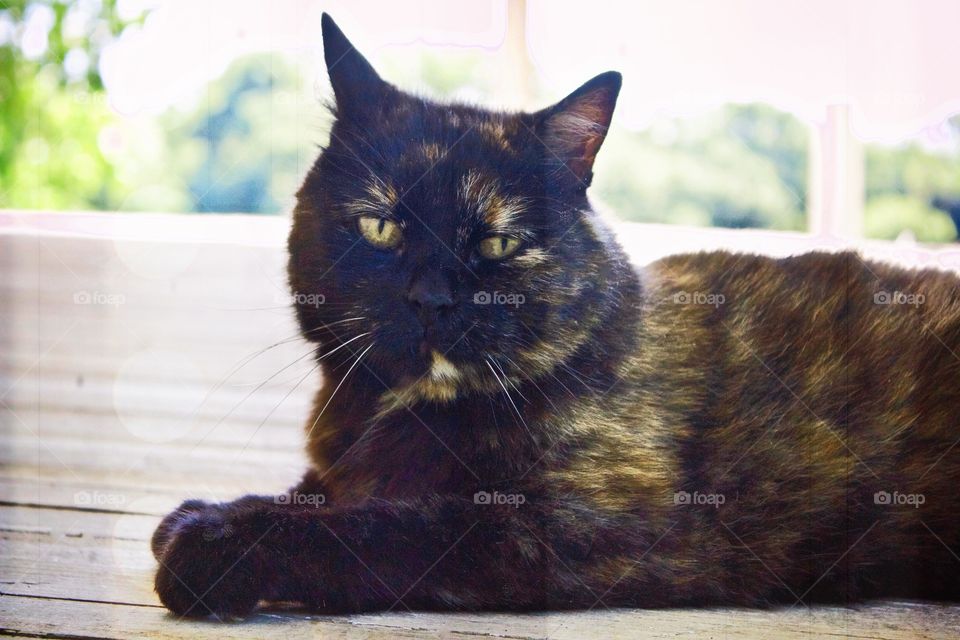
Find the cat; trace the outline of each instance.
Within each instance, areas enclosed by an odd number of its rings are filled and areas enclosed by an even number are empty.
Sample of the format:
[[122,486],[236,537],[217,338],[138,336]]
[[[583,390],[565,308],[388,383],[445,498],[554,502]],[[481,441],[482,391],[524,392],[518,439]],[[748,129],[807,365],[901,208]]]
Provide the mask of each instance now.
[[282,496],[247,496],[222,505],[189,500],[162,520],[151,543],[159,564],[155,584],[162,603],[179,616],[243,617],[263,602],[294,602],[317,611],[336,613],[394,609],[502,610],[729,605],[755,607],[899,596],[956,600],[960,594],[960,278],[937,270],[908,270],[865,260],[855,253],[812,253],[781,259],[721,252],[675,255],[636,270],[589,203],[586,195],[622,82],[618,72],[600,74],[551,107],[532,113],[501,113],[459,104],[441,104],[403,92],[382,79],[327,15],[323,16],[324,51],[334,95],[332,135],[299,190],[288,247],[290,288],[326,302],[294,305],[301,332],[315,344],[324,379],[305,429],[311,466],[300,484]]

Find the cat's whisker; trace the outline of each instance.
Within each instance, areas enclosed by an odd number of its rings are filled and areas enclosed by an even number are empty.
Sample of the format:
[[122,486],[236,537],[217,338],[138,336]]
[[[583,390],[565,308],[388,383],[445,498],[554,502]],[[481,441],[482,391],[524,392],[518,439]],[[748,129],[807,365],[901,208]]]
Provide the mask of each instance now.
[[485,356],[485,360],[487,365],[494,377],[496,379],[514,410],[517,416],[524,428],[530,438],[533,439],[532,434],[522,415],[514,401],[510,395],[505,384],[498,375],[492,364],[489,356]]
[[[591,386],[571,367],[564,362],[560,362],[559,365],[561,367],[566,371],[589,392],[594,395],[596,395],[596,390]],[[591,378],[587,378],[595,382],[597,382]]]
[[[548,375],[564,389],[572,398],[576,399],[577,397],[555,374],[552,369],[544,371]],[[525,346],[532,348],[534,345],[528,341],[519,337],[514,338]],[[528,327],[528,331],[532,332]]]
[[513,381],[503,369],[501,365],[497,362],[495,358],[490,358],[491,362],[495,365],[500,372],[503,378],[520,396],[523,400],[528,402],[528,400]]
[[321,326],[315,327],[304,332],[305,334],[309,334],[315,332],[324,330],[328,330],[333,327],[353,321],[365,320],[366,317],[359,316],[357,317],[348,318],[329,323],[321,323]]
[[187,419],[192,421],[198,416],[200,412],[212,396],[223,387],[230,378],[241,370],[248,364],[268,351],[280,346],[303,340],[303,335],[299,333],[276,342],[253,353],[246,356],[236,363],[230,371],[209,390]]
[[494,426],[499,436],[501,437],[497,439],[502,439],[502,431],[500,428],[498,420],[496,418],[497,411],[493,401],[493,396],[488,393],[487,398],[490,404],[492,417],[493,418]]
[[322,360],[335,353],[341,349],[347,346],[354,341],[363,337],[371,335],[372,332],[364,332],[342,343],[333,349],[323,354],[317,358],[317,362],[318,361]]
[[234,375],[258,357],[271,350],[280,346],[303,340],[305,336],[328,327],[354,321],[364,320],[367,318],[362,316],[357,316],[336,321],[325,325],[325,327],[315,327],[315,328],[296,333],[271,344],[240,359],[220,381],[210,389],[196,409],[191,418],[195,417],[214,393],[215,393]]
[[269,382],[281,373],[313,354],[316,350],[312,349],[286,365],[261,382],[243,397],[204,434],[191,450],[191,454],[198,447],[228,418],[243,404],[253,395],[262,388]]
[[337,393],[350,374],[366,354],[374,345],[374,343],[370,343],[360,354],[354,361],[343,377],[335,388],[333,392],[327,400],[327,401],[318,413],[307,434],[308,441],[313,431],[326,409],[337,394]]
[[238,459],[245,452],[247,448],[259,431],[272,415],[301,384],[321,366],[318,362],[305,374],[297,382],[277,403],[268,413],[258,425],[238,455]]
[[[192,451],[202,444],[213,432],[243,404],[253,395],[267,384],[271,380],[283,372],[309,356],[316,353],[316,349],[312,349],[296,359],[292,362],[284,366],[259,384],[236,403],[225,415],[220,418],[194,446]],[[370,332],[365,332],[345,342],[317,358],[318,362],[354,341],[370,334]]]
[[551,370],[546,373],[565,390],[572,398],[576,399],[578,396],[558,378],[554,372]]
[[559,409],[550,397],[539,385],[534,379],[534,378],[525,372],[523,370],[520,366],[507,356],[503,356],[507,361],[511,363],[518,372],[518,374],[533,385],[544,397],[555,411],[559,411]]

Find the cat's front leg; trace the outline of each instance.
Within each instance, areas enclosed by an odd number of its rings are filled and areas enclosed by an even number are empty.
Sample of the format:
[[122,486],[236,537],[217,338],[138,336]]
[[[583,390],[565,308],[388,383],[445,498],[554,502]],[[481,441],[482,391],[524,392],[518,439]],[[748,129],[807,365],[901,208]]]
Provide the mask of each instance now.
[[[316,506],[328,504],[328,495],[321,473],[314,470],[308,470],[301,480],[286,492],[277,496],[247,496],[239,500],[243,502],[274,502],[280,504],[304,504]],[[197,499],[189,499],[165,516],[155,530],[151,539],[151,547],[154,557],[159,561],[173,533],[181,523],[195,514],[208,509],[221,509],[229,503],[212,503]]]
[[326,611],[350,612],[392,608],[511,609],[591,607],[612,587],[608,572],[600,571],[611,549],[623,555],[638,533],[571,503],[517,504],[521,498],[496,505],[461,496],[436,496],[425,499],[397,502],[371,500],[363,506],[343,509],[316,509],[264,500],[197,514],[177,530],[164,552],[157,578],[157,589],[164,604],[177,614],[195,616],[214,614],[222,617],[249,613],[260,600],[294,601]]

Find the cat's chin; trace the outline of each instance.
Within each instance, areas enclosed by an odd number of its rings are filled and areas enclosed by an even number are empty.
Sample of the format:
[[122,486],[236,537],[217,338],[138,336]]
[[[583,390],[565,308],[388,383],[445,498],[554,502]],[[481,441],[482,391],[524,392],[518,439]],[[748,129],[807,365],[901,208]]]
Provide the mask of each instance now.
[[455,383],[462,378],[462,368],[453,362],[441,349],[424,344],[411,361],[408,368],[399,375],[400,386],[407,386],[428,380],[440,383],[446,382],[451,384]]
[[433,374],[433,356],[430,349],[424,354],[414,347],[401,350],[388,350],[378,351],[376,348],[372,350],[371,357],[365,360],[366,366],[380,382],[395,390],[411,386],[421,379],[430,378]]
[[396,383],[391,385],[391,392],[386,395],[387,399],[405,403],[421,400],[439,403],[453,402],[462,393],[467,374],[467,368],[454,363],[439,350],[430,348],[424,355],[416,357],[411,367],[396,376]]

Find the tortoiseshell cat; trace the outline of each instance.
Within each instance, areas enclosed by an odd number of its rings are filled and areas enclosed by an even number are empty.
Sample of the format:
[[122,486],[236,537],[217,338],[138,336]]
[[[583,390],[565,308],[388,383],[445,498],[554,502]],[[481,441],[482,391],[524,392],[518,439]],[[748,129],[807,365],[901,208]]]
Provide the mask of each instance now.
[[668,257],[637,273],[589,206],[585,192],[619,92],[619,73],[596,76],[552,108],[535,113],[498,113],[460,105],[438,105],[387,85],[326,15],[323,20],[325,54],[336,102],[331,139],[300,189],[289,245],[289,277],[293,292],[322,294],[327,303],[295,308],[304,336],[317,343],[325,380],[306,428],[312,464],[301,484],[282,497],[248,496],[227,504],[185,503],[160,524],[152,544],[160,563],[155,586],[164,605],[180,615],[246,615],[261,601],[294,601],[325,612],[352,612],[400,607],[454,609],[549,609],[597,606],[762,605],[889,596],[956,599],[960,593],[960,279],[934,270],[910,271],[864,261],[852,253],[817,253],[779,260],[720,252]]

